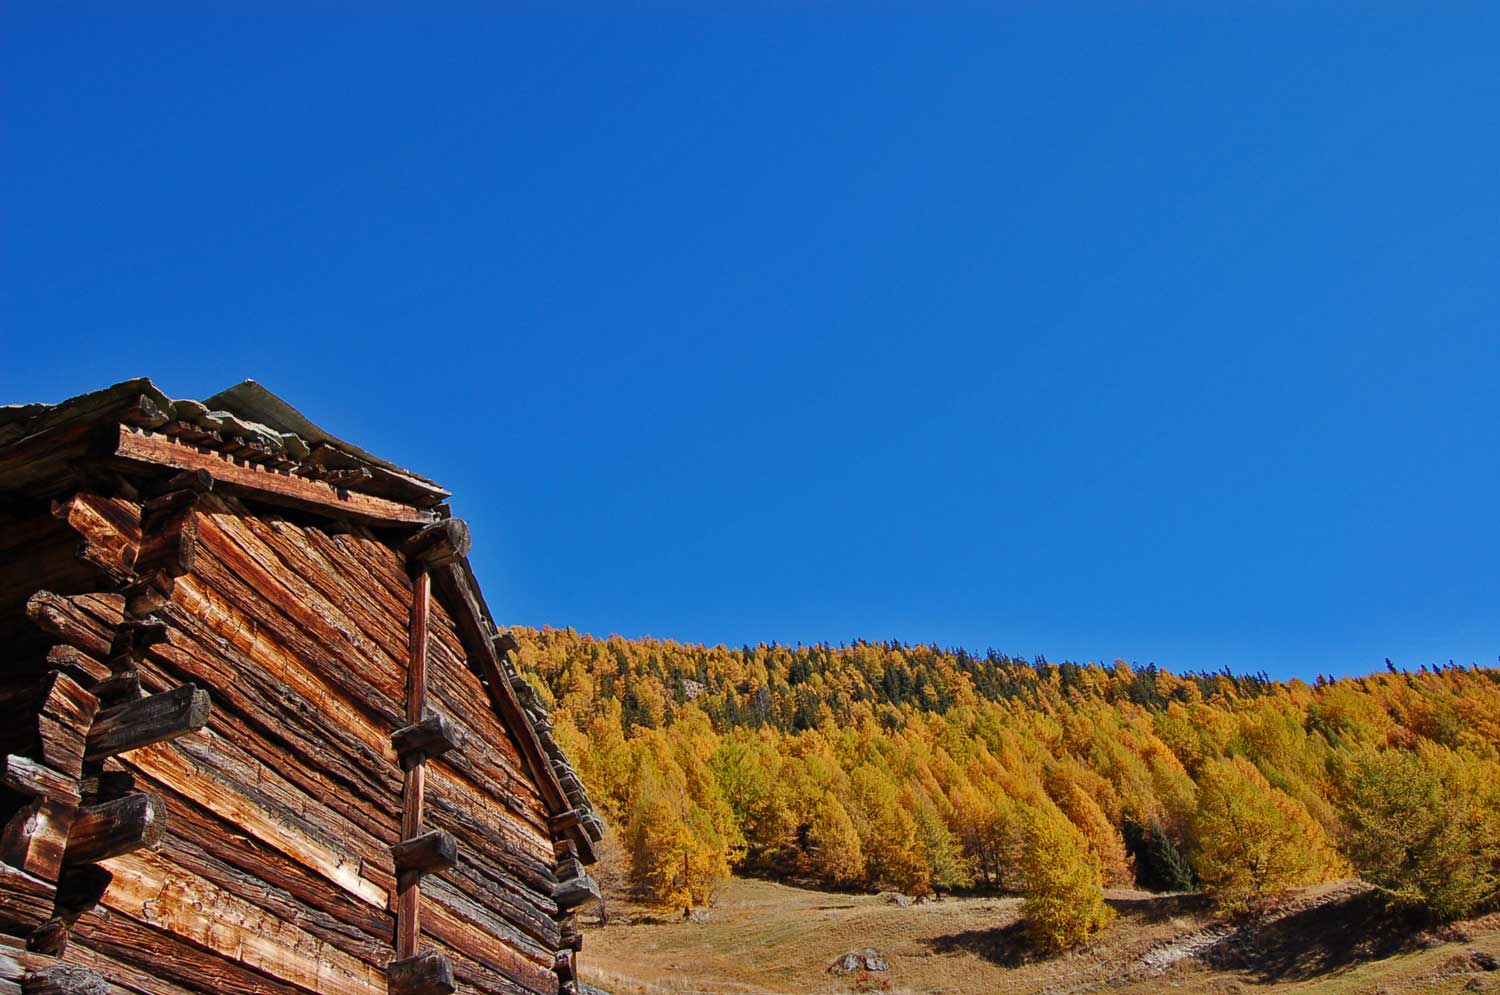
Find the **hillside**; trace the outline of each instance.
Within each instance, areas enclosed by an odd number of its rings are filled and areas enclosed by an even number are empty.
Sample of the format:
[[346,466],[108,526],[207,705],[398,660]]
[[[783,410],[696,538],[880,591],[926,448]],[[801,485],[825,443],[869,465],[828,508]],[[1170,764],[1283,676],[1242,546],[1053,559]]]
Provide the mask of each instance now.
[[[1067,956],[1028,961],[1018,934],[1018,898],[955,898],[903,908],[881,896],[832,893],[738,878],[727,887],[705,923],[684,922],[640,906],[618,909],[607,927],[589,926],[583,978],[618,995],[681,993],[818,995],[859,990],[985,995],[1044,992],[1073,995],[1099,991],[1148,994],[1167,990],[1185,993],[1429,993],[1500,992],[1500,971],[1484,969],[1500,957],[1500,925],[1496,916],[1428,931],[1385,915],[1368,891],[1350,882],[1335,882],[1304,892],[1264,923],[1236,929],[1215,922],[1201,898],[1112,889],[1107,896],[1120,915],[1106,936]],[[842,954],[873,944],[889,960],[890,971],[840,977],[827,970]]]
[[1261,915],[1305,888],[1356,876],[1372,888],[1374,906],[1437,924],[1500,908],[1500,671],[1451,665],[1308,683],[1220,673],[1177,675],[1152,667],[1081,665],[888,643],[818,646],[701,647],[656,640],[595,639],[567,630],[518,630],[523,670],[537,688],[531,707],[544,711],[611,826],[596,873],[615,902],[625,897],[681,914],[711,904],[731,872],[858,893],[884,891],[1018,903],[1027,957],[1112,941],[1140,906],[1106,900],[1105,889],[1195,893],[1193,907],[1225,924]]

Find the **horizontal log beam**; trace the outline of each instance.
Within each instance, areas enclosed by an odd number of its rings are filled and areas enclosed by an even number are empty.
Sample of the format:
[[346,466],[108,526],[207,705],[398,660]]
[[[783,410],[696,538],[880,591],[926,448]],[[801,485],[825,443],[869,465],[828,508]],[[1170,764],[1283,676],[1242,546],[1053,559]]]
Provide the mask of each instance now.
[[392,846],[391,851],[396,870],[402,872],[432,873],[452,867],[457,861],[457,845],[453,835],[441,830],[434,830]]
[[456,988],[451,964],[443,954],[435,950],[427,950],[409,958],[393,961],[387,966],[387,981],[389,995],[450,995]]
[[98,713],[88,736],[85,759],[97,760],[175,738],[201,728],[206,724],[210,710],[209,693],[190,684],[108,708]]
[[80,801],[77,779],[58,772],[34,759],[17,755],[7,755],[0,763],[0,783],[23,795],[34,797],[43,797],[75,805]]
[[42,970],[28,973],[20,984],[23,995],[112,995],[114,988],[96,973],[80,966],[69,963],[59,963]]
[[587,813],[582,810],[576,808],[548,818],[548,828],[554,836],[560,835],[577,826],[581,825]]
[[72,866],[97,862],[160,843],[164,831],[166,807],[158,796],[146,793],[136,793],[117,799],[80,808],[69,835],[63,863]]
[[115,464],[131,469],[156,467],[177,470],[207,470],[214,478],[215,488],[236,491],[245,496],[272,504],[378,525],[427,525],[437,520],[435,512],[372,495],[341,489],[327,483],[269,469],[260,464],[242,463],[213,451],[182,444],[166,436],[150,432],[140,432],[122,425],[118,429],[109,458]]
[[56,897],[56,885],[4,862],[0,862],[0,932],[24,935],[48,919],[53,913]]

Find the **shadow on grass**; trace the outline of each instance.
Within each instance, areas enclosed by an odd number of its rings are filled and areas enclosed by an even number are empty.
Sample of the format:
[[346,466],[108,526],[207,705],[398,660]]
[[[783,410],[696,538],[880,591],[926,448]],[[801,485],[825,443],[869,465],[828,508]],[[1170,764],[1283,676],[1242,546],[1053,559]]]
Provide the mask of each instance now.
[[1106,903],[1122,917],[1153,925],[1177,917],[1203,915],[1210,910],[1210,902],[1202,893],[1174,893],[1136,898],[1105,898]]
[[1432,923],[1420,914],[1387,909],[1383,897],[1371,890],[1302,910],[1265,925],[1246,924],[1206,953],[1202,958],[1215,968],[1247,971],[1262,982],[1307,980],[1336,972],[1359,964],[1425,948],[1437,940],[1428,930]]
[[991,963],[1006,967],[1018,967],[1030,962],[1042,959],[1046,956],[1031,945],[1020,920],[1004,926],[991,929],[976,929],[935,937],[924,942],[936,953],[943,954],[963,952],[974,954]]

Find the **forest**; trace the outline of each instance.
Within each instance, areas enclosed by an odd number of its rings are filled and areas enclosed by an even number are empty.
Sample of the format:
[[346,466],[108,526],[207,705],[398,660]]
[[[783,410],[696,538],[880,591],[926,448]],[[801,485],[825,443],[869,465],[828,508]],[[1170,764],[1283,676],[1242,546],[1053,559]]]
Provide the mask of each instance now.
[[1225,918],[1249,916],[1300,886],[1355,874],[1385,894],[1390,903],[1444,921],[1500,906],[1500,670],[1445,665],[1307,682],[1225,672],[1176,675],[1153,666],[1058,663],[905,644],[709,647],[652,639],[595,638],[567,629],[517,629],[524,670],[552,715],[554,729],[610,823],[599,872],[605,887],[686,912],[711,901],[716,887],[735,871],[851,889],[889,889],[915,897],[976,890],[1020,893],[1028,930],[1040,948],[1070,948],[1106,927],[1112,915],[1102,896],[1108,886],[1204,891]]

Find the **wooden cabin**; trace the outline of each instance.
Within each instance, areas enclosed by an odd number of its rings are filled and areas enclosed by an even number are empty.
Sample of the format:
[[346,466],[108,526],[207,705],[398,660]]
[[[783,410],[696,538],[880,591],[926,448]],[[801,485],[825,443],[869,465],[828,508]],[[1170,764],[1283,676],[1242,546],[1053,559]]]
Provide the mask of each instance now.
[[54,405],[0,407],[0,667],[0,994],[435,995],[558,995],[576,990],[574,910],[598,891],[584,870],[603,831],[580,782],[551,736],[548,715],[515,666],[516,641],[495,624],[467,558],[471,539],[438,485],[331,436],[252,381],[203,401],[173,400],[142,378]]

